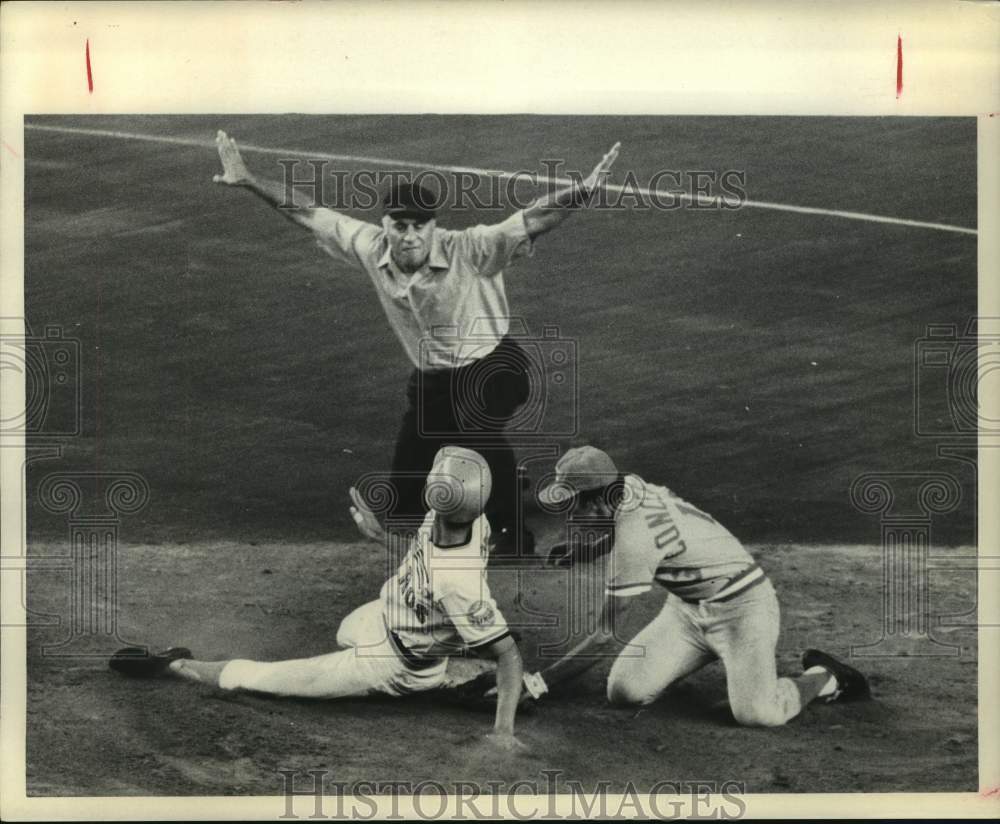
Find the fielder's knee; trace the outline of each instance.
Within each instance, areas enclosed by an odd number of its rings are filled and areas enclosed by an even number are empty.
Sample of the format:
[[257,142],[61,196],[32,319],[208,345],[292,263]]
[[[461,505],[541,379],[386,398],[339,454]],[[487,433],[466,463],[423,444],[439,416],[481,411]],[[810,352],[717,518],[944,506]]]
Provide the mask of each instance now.
[[771,727],[784,725],[788,717],[776,706],[770,703],[753,703],[745,705],[732,706],[733,715],[737,723],[744,726]]
[[655,700],[657,696],[646,691],[639,690],[625,680],[609,680],[607,687],[607,699],[614,706],[642,706],[650,704]]

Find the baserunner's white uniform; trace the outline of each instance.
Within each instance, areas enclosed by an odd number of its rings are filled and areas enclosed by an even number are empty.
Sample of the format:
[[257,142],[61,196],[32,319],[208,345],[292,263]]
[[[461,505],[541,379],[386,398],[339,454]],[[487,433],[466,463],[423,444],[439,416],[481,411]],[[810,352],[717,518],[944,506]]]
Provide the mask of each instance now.
[[664,487],[648,484],[636,475],[626,475],[626,502],[616,513],[614,547],[608,559],[608,594],[626,598],[649,591],[654,581],[668,590],[667,600],[659,614],[621,652],[611,668],[607,688],[611,702],[645,704],[656,700],[670,684],[718,658],[724,663],[730,705],[738,723],[752,725],[781,725],[801,711],[800,692],[789,678],[777,678],[775,660],[780,618],[776,594],[765,574],[739,542],[725,527]]
[[223,670],[218,681],[223,689],[244,689],[286,696],[333,698],[381,693],[399,695],[435,688],[445,680],[447,657],[465,649],[485,647],[509,635],[508,627],[490,592],[485,575],[490,525],[484,515],[471,524],[468,541],[458,546],[439,547],[430,540],[435,513],[429,512],[395,575],[384,583],[379,598],[354,610],[340,624],[336,642],[347,649],[310,658],[274,662],[230,661]]

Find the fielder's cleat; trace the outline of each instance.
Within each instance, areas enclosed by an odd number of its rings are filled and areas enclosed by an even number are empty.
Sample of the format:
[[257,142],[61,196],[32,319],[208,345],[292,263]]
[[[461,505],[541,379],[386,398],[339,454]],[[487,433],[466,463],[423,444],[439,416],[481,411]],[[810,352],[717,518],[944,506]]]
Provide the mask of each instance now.
[[109,660],[109,668],[127,677],[140,678],[151,678],[160,676],[166,673],[171,662],[180,659],[192,659],[193,655],[189,649],[181,647],[175,647],[156,653],[150,654],[146,649],[139,647],[126,647],[114,653]]
[[802,663],[805,669],[817,666],[821,667],[829,672],[836,678],[837,688],[833,695],[825,697],[827,702],[840,701],[855,701],[871,699],[870,689],[866,678],[861,672],[838,660],[832,656],[819,650],[809,649],[803,654]]

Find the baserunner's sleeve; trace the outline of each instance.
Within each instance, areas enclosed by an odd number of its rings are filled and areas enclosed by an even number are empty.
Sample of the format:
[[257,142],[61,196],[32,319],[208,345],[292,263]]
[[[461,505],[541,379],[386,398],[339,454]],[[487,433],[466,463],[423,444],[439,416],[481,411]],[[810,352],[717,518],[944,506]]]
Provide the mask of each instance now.
[[533,255],[534,247],[526,229],[523,211],[518,211],[500,223],[489,225],[478,225],[455,233],[455,243],[456,254],[462,257],[466,263],[480,275],[486,277],[492,276],[503,270],[509,264],[522,257]]
[[439,605],[462,639],[470,649],[486,647],[504,638],[510,634],[506,620],[498,608],[483,575],[470,570],[468,575],[458,571],[446,573],[440,581],[436,574],[434,584],[435,590],[440,591]]
[[373,263],[377,259],[379,242],[384,233],[381,227],[351,217],[329,209],[316,209],[305,222],[313,233],[320,248],[336,260],[351,266],[363,268]]

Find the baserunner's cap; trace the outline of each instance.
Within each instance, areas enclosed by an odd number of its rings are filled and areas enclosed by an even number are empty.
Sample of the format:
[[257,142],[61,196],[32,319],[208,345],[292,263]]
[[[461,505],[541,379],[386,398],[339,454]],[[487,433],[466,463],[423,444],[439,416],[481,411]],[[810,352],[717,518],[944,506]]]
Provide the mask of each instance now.
[[566,503],[581,492],[606,487],[618,478],[619,472],[614,462],[608,454],[592,446],[587,445],[568,450],[556,464],[556,475],[554,481],[538,493],[539,500],[544,504],[556,506]]
[[419,220],[429,220],[436,217],[437,198],[431,191],[419,185],[409,182],[400,182],[393,185],[383,199],[384,214],[394,218],[411,218]]
[[485,459],[475,451],[455,446],[444,446],[435,456],[433,466],[427,478],[423,494],[428,507],[449,522],[460,523],[471,523],[483,513],[492,490],[492,478],[490,469]]

